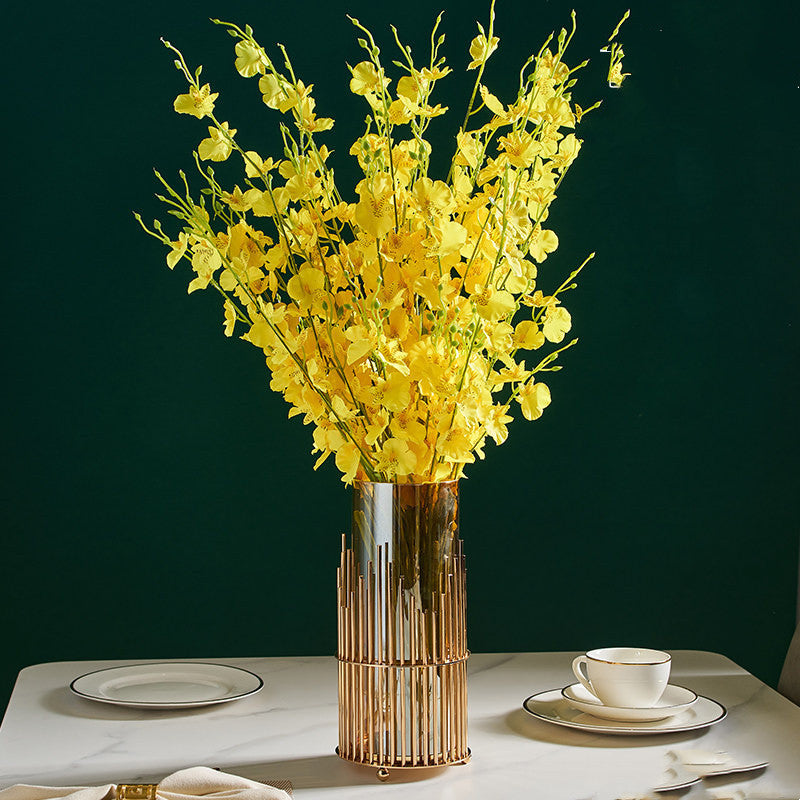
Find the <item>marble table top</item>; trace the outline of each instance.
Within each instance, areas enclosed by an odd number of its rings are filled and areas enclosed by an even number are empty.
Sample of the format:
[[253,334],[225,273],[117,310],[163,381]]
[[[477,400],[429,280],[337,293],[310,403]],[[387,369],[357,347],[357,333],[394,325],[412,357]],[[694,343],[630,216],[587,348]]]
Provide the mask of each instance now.
[[67,687],[74,678],[91,670],[141,661],[87,661],[38,664],[21,671],[0,730],[0,788],[19,782],[60,785],[118,782],[155,782],[176,769],[203,764],[258,780],[289,779],[297,798],[402,798],[410,800],[473,800],[531,798],[546,800],[605,800],[642,795],[665,779],[672,751],[694,748],[728,752],[738,761],[770,760],[768,769],[733,779],[716,779],[686,797],[749,797],[800,798],[800,709],[722,655],[697,651],[673,651],[672,681],[716,700],[728,708],[728,718],[709,728],[689,733],[640,736],[613,736],[558,727],[530,717],[520,706],[528,695],[572,683],[571,653],[472,654],[469,663],[469,743],[473,757],[468,765],[393,773],[389,783],[378,783],[374,769],[351,765],[334,755],[337,738],[337,669],[333,657],[198,659],[243,667],[263,677],[266,686],[259,694],[231,703],[186,710],[151,711],[101,704],[72,695]]

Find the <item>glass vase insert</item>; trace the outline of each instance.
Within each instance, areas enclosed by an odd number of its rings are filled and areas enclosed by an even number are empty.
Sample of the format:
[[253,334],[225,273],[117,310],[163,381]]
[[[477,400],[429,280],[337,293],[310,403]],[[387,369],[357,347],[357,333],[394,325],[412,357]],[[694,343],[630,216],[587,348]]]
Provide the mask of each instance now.
[[467,734],[465,567],[461,540],[458,535],[458,481],[417,484],[354,482],[353,521],[349,543],[343,536],[341,560],[337,575],[338,617],[339,733],[338,755],[347,760],[378,768],[378,777],[387,779],[391,768],[428,767],[465,763],[469,758]]

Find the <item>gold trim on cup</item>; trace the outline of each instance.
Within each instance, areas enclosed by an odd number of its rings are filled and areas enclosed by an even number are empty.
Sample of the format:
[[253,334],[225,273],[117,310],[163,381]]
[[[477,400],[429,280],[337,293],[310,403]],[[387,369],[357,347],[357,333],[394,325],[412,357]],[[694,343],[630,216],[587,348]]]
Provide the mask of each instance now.
[[[660,664],[669,663],[671,660],[671,655],[665,652],[666,658],[655,661],[615,661],[590,655],[591,650],[585,654],[588,659],[601,663],[624,666],[652,666]],[[610,648],[602,648],[605,649],[612,649]]]

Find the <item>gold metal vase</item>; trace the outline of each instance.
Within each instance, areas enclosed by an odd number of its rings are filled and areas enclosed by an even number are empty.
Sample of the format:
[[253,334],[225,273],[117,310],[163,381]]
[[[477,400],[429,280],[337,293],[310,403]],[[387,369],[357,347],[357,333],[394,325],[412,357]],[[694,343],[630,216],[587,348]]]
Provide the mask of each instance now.
[[338,622],[339,757],[353,762],[378,768],[378,777],[386,781],[391,769],[430,767],[464,763],[470,758],[467,743],[466,627],[465,606],[466,577],[462,544],[458,536],[458,481],[418,484],[356,482],[354,486],[351,540],[343,536],[340,567],[337,572]]

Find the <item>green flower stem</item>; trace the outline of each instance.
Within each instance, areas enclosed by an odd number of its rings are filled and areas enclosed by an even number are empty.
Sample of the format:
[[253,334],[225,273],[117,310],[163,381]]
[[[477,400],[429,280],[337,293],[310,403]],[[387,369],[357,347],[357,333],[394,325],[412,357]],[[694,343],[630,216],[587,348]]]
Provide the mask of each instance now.
[[[461,132],[465,131],[467,123],[472,112],[472,108],[475,100],[488,57],[488,54],[482,59],[467,109],[464,120],[460,128]],[[490,44],[493,37],[494,14],[495,0],[491,0],[489,30],[486,38]]]
[[542,371],[550,371],[548,368],[551,363],[556,360],[559,354],[565,351],[578,343],[579,339],[576,337],[571,340],[565,345],[549,354],[542,359],[538,365],[531,370],[532,375]]
[[[584,260],[582,264],[567,277],[551,296],[554,298],[558,296],[561,292],[574,287],[569,284],[595,256],[596,254],[593,252]],[[539,323],[543,315],[545,314],[547,306],[542,306],[533,318],[534,322]]]
[[392,199],[395,221],[395,231],[399,231],[400,225],[397,204],[396,181],[393,160],[393,153],[392,126],[389,120],[389,98],[383,70],[379,57],[379,49],[376,45],[371,32],[367,29],[356,19],[348,15],[348,17],[354,25],[368,36],[371,48],[367,48],[372,62],[376,67],[380,84],[384,116],[382,125],[379,117],[375,116],[376,125],[383,128],[384,134],[387,144],[390,175],[392,190]]

